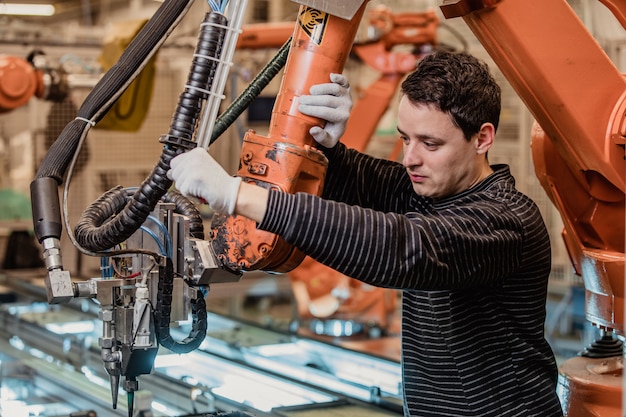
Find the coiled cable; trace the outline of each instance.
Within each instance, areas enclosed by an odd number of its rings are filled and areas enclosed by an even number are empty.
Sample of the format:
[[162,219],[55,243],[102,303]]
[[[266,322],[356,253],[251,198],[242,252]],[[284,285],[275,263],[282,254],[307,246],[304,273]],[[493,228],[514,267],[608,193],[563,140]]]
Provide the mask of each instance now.
[[[162,137],[161,141],[166,143],[159,160],[152,172],[143,182],[130,200],[126,201],[120,198],[106,198],[109,203],[125,204],[106,207],[105,211],[99,205],[103,203],[100,199],[90,205],[84,212],[75,228],[75,237],[78,244],[91,252],[99,252],[115,246],[129,238],[143,223],[161,198],[171,186],[172,182],[167,176],[171,160],[186,149],[194,146],[193,136],[203,104],[207,97],[220,53],[228,21],[222,13],[210,12],[205,17],[190,70],[186,87],[181,94],[171,122],[168,134]],[[114,189],[106,193],[111,195],[121,192]]]

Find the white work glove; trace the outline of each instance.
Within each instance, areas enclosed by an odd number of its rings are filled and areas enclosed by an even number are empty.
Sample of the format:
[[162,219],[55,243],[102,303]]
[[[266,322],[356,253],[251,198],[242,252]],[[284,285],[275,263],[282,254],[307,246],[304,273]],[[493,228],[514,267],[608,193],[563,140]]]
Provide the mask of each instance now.
[[326,120],[326,124],[323,128],[318,126],[313,126],[309,132],[316,142],[327,148],[332,148],[338,143],[345,130],[352,106],[349,83],[346,77],[341,74],[331,73],[330,76],[331,83],[319,84],[312,86],[310,90],[310,95],[302,95],[299,99],[299,111],[306,115]]
[[213,210],[233,215],[242,178],[229,175],[212,157],[204,148],[196,148],[172,159],[170,163],[170,169],[167,174],[168,178],[175,181],[175,187],[185,196],[202,198]]

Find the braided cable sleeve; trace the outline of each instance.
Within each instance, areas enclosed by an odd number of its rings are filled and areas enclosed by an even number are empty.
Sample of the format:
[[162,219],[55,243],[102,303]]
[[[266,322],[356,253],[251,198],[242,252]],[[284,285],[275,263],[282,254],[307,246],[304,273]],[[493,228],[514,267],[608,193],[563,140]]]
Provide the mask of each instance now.
[[243,112],[250,104],[272,80],[286,64],[291,43],[290,37],[281,47],[275,56],[265,66],[242,92],[217,119],[211,137],[209,144],[213,144],[226,130]]
[[35,178],[52,177],[61,185],[68,166],[78,146],[82,133],[90,122],[94,123],[100,120],[130,84],[139,74],[165,40],[182,19],[193,3],[193,0],[169,0],[164,2],[131,42],[116,64],[108,71],[103,76],[83,102],[77,113],[77,118],[66,126],[47,153],[38,170]]

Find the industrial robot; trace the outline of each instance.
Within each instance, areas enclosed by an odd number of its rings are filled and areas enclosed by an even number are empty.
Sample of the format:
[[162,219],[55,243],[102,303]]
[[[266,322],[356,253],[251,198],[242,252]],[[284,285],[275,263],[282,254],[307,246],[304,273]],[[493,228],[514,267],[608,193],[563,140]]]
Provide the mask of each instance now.
[[[99,341],[103,363],[110,377],[114,408],[121,383],[128,396],[130,417],[139,375],[150,373],[159,346],[180,354],[199,348],[206,333],[206,298],[213,284],[239,281],[245,271],[257,270],[283,274],[296,270],[306,256],[277,236],[257,229],[254,222],[242,217],[214,214],[208,232],[193,202],[172,190],[166,174],[173,157],[199,146],[207,149],[283,66],[284,72],[266,137],[249,130],[243,139],[238,175],[246,181],[284,192],[322,194],[327,163],[308,131],[321,121],[298,113],[296,102],[314,84],[327,82],[329,72],[342,73],[367,5],[367,0],[341,1],[303,0],[290,38],[238,99],[218,117],[219,103],[240,30],[245,1],[213,2],[202,23],[187,82],[177,104],[168,133],[162,134],[163,152],[151,173],[137,189],[112,188],[87,208],[73,230],[67,227],[67,191],[76,157],[91,127],[97,124],[150,59],[187,12],[193,0],[166,0],[126,49],[115,66],[107,71],[47,153],[31,186],[34,228],[47,267],[46,288],[49,303],[63,303],[82,296],[98,300],[103,330]],[[562,365],[559,386],[569,416],[619,415],[621,403],[624,271],[624,192],[626,128],[626,81],[564,0],[444,0],[440,8],[446,18],[463,17],[535,117],[532,145],[537,176],[562,216],[565,227],[563,235],[575,269],[585,282],[588,320],[605,331],[602,339],[588,349],[594,355],[577,358]],[[103,259],[103,276],[83,281],[73,280],[63,266],[60,242],[64,219],[68,235],[82,253]],[[193,320],[189,336],[177,341],[170,331],[170,323],[190,316]],[[603,1],[625,27],[626,5],[621,0]],[[58,186],[63,186],[61,204]]]
[[55,101],[61,101],[68,95],[69,87],[65,72],[60,68],[53,67],[48,64],[43,53],[34,50],[25,58],[9,55],[0,55],[0,113],[6,113],[24,105],[34,97],[44,100]]

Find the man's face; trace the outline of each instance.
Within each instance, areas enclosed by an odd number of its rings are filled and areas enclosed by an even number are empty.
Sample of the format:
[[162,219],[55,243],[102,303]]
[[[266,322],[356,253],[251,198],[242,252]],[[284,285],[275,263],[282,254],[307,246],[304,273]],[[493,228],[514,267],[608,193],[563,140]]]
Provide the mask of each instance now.
[[480,180],[482,163],[485,156],[477,154],[476,136],[470,142],[466,140],[461,129],[454,125],[450,116],[431,106],[411,103],[408,98],[403,97],[400,102],[398,110],[398,129],[403,145],[403,163],[411,180],[415,193],[436,199],[440,199],[464,191]]

